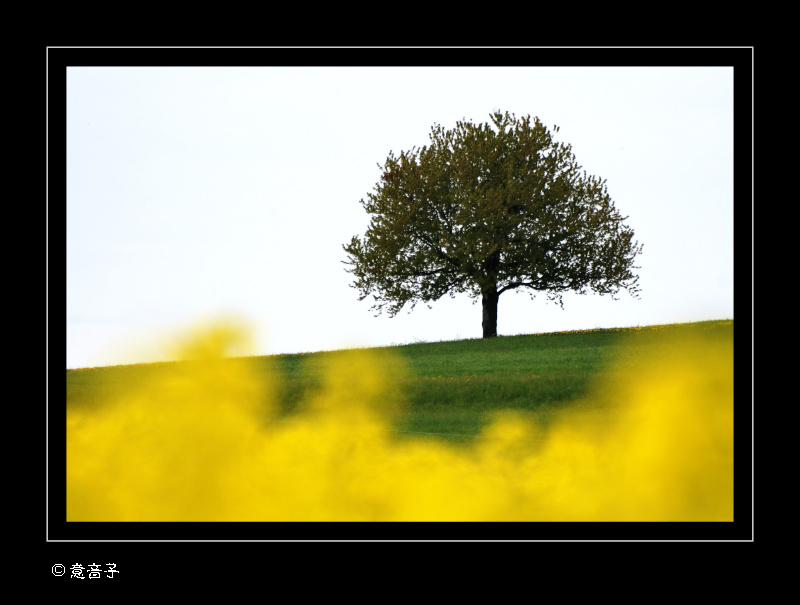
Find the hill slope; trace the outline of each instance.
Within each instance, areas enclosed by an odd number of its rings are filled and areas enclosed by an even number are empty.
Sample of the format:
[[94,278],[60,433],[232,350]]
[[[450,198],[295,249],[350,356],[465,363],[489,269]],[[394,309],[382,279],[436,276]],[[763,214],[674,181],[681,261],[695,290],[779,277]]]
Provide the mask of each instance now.
[[[402,368],[394,377],[404,404],[404,413],[395,418],[394,425],[398,434],[427,435],[456,442],[467,441],[478,434],[495,411],[508,410],[534,414],[539,422],[547,423],[550,416],[578,401],[608,369],[643,357],[674,337],[696,334],[715,339],[732,337],[733,320],[718,320],[692,323],[590,330],[412,344],[369,350],[391,355]],[[243,358],[230,361],[249,365],[272,383],[281,411],[280,420],[287,421],[322,389],[323,369],[336,351]],[[81,408],[101,405],[141,383],[174,367],[175,362],[67,370],[67,405]]]

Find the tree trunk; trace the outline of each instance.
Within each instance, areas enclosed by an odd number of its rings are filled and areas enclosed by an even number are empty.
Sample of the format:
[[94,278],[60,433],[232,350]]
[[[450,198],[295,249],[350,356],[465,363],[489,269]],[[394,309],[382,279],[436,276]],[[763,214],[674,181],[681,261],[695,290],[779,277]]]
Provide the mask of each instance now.
[[483,338],[497,337],[497,314],[499,295],[495,286],[488,291],[484,291],[482,295],[482,303],[483,319],[482,323],[483,331]]

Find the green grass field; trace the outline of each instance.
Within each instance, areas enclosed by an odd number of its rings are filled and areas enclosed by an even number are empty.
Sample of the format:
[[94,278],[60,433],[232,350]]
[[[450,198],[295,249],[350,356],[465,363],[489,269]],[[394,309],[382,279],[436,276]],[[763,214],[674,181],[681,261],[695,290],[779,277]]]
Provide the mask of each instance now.
[[[445,440],[451,443],[471,443],[495,412],[510,410],[534,416],[540,424],[547,424],[549,418],[566,409],[580,404],[581,399],[612,365],[617,369],[628,366],[635,372],[634,362],[665,342],[667,337],[698,332],[708,338],[730,338],[733,330],[732,319],[681,324],[554,333],[414,344],[385,348],[405,362],[406,369],[397,386],[406,405],[391,424],[398,438],[406,436]],[[230,362],[251,364],[257,372],[273,374],[280,413],[270,422],[295,422],[303,403],[321,389],[322,369],[332,352],[241,358]],[[82,408],[100,406],[180,362],[161,363],[67,370],[67,405]]]

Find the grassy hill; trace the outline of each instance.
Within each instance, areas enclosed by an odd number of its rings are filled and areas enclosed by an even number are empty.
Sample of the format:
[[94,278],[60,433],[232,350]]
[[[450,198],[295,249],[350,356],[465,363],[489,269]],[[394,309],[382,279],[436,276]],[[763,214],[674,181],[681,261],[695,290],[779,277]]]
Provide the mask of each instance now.
[[[400,414],[394,417],[393,426],[397,436],[428,437],[458,443],[470,443],[497,411],[508,410],[531,415],[544,424],[560,411],[579,404],[583,396],[613,366],[617,372],[627,367],[635,373],[635,362],[676,336],[695,334],[714,339],[732,337],[733,320],[717,320],[691,323],[564,332],[414,344],[373,349],[369,351],[390,353],[404,371],[395,377],[396,385],[404,405]],[[234,359],[231,363],[247,364],[256,373],[270,378],[281,411],[271,422],[292,422],[307,401],[322,389],[324,367],[336,351]],[[160,363],[67,370],[67,406],[77,408],[100,406],[142,383],[185,362]]]

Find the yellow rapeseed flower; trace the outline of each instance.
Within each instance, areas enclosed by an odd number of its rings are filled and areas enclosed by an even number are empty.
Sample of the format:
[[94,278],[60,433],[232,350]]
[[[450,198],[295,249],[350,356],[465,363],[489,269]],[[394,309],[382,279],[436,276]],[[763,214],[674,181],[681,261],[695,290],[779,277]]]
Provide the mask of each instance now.
[[67,521],[76,521],[606,521],[730,521],[733,517],[733,458],[732,341],[683,340],[643,362],[614,371],[573,413],[565,413],[545,430],[525,416],[509,412],[498,416],[470,449],[429,440],[394,439],[389,419],[403,407],[398,385],[404,373],[403,361],[386,351],[362,350],[327,354],[321,389],[313,394],[291,422],[272,422],[275,406],[272,379],[246,362],[221,357],[239,337],[229,326],[221,333],[199,335],[187,341],[196,361],[180,363],[99,410],[81,413],[69,410],[67,428]]

